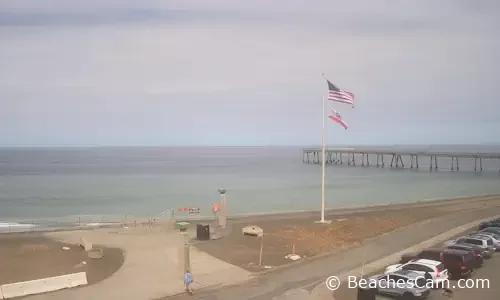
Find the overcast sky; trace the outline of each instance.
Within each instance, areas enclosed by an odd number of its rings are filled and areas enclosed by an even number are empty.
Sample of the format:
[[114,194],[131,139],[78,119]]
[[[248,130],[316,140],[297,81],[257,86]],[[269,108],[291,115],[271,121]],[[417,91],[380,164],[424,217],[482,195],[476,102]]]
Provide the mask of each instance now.
[[332,122],[327,125],[328,144],[486,143],[499,142],[500,122],[500,0],[469,1],[463,0],[350,1],[322,0],[299,1],[181,0],[133,0],[1,0],[0,5],[0,145],[313,145],[321,142],[321,99],[328,90],[322,72],[336,85],[356,94],[356,108],[340,103],[328,103],[327,111],[334,107],[350,126],[347,131]]

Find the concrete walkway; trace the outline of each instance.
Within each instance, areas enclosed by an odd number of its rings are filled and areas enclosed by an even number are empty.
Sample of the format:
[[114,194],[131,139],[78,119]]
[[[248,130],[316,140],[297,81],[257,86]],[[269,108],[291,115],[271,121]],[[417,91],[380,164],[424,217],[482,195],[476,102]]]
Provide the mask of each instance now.
[[163,299],[175,300],[188,299],[221,300],[269,300],[280,297],[287,291],[302,287],[310,290],[328,277],[334,275],[338,275],[355,269],[361,265],[364,257],[367,263],[386,257],[394,253],[413,246],[454,228],[477,220],[495,216],[500,214],[500,207],[496,206],[470,211],[459,212],[419,223],[379,236],[368,241],[362,246],[337,254],[285,269],[272,272],[258,277],[242,285],[225,287],[217,290],[198,290],[194,296],[181,295],[174,297],[168,297]]
[[[184,292],[182,266],[179,260],[180,249],[184,243],[184,238],[178,232],[138,227],[133,229],[101,229],[85,231],[57,232],[46,234],[50,237],[67,243],[78,244],[81,237],[94,244],[101,244],[112,247],[118,247],[125,250],[125,261],[123,266],[111,277],[101,282],[84,287],[31,296],[26,299],[33,300],[147,300]],[[246,281],[251,277],[249,272],[220,260],[192,247],[191,256],[191,266],[195,282],[194,288],[202,288],[216,285],[223,282],[236,283]]]

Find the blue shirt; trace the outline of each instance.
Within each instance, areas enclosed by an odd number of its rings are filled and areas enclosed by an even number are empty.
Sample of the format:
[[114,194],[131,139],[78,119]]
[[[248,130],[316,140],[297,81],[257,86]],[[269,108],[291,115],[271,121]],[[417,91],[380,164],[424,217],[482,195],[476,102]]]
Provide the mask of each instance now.
[[193,281],[192,274],[190,273],[186,273],[184,276],[184,284],[191,284]]

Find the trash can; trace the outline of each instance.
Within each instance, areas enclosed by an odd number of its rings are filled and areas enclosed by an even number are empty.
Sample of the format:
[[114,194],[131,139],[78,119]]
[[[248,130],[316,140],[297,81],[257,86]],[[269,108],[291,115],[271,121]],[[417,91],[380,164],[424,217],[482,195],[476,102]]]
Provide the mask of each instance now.
[[186,232],[187,230],[187,226],[188,228],[189,224],[188,222],[178,222],[177,224],[176,222],[176,227],[178,228],[180,232]]
[[207,224],[197,224],[197,239],[200,240],[210,240],[210,226]]

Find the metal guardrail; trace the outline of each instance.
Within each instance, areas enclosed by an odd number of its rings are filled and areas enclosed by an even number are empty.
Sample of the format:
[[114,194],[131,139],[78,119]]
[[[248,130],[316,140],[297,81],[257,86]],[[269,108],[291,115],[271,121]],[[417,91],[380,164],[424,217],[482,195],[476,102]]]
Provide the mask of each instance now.
[[137,217],[129,214],[117,215],[77,215],[55,218],[29,219],[17,220],[0,220],[0,233],[46,232],[51,231],[73,230],[98,228],[107,227],[130,226],[140,224],[151,224],[158,221],[165,220],[171,220],[174,216],[174,209],[168,209],[153,218]]

